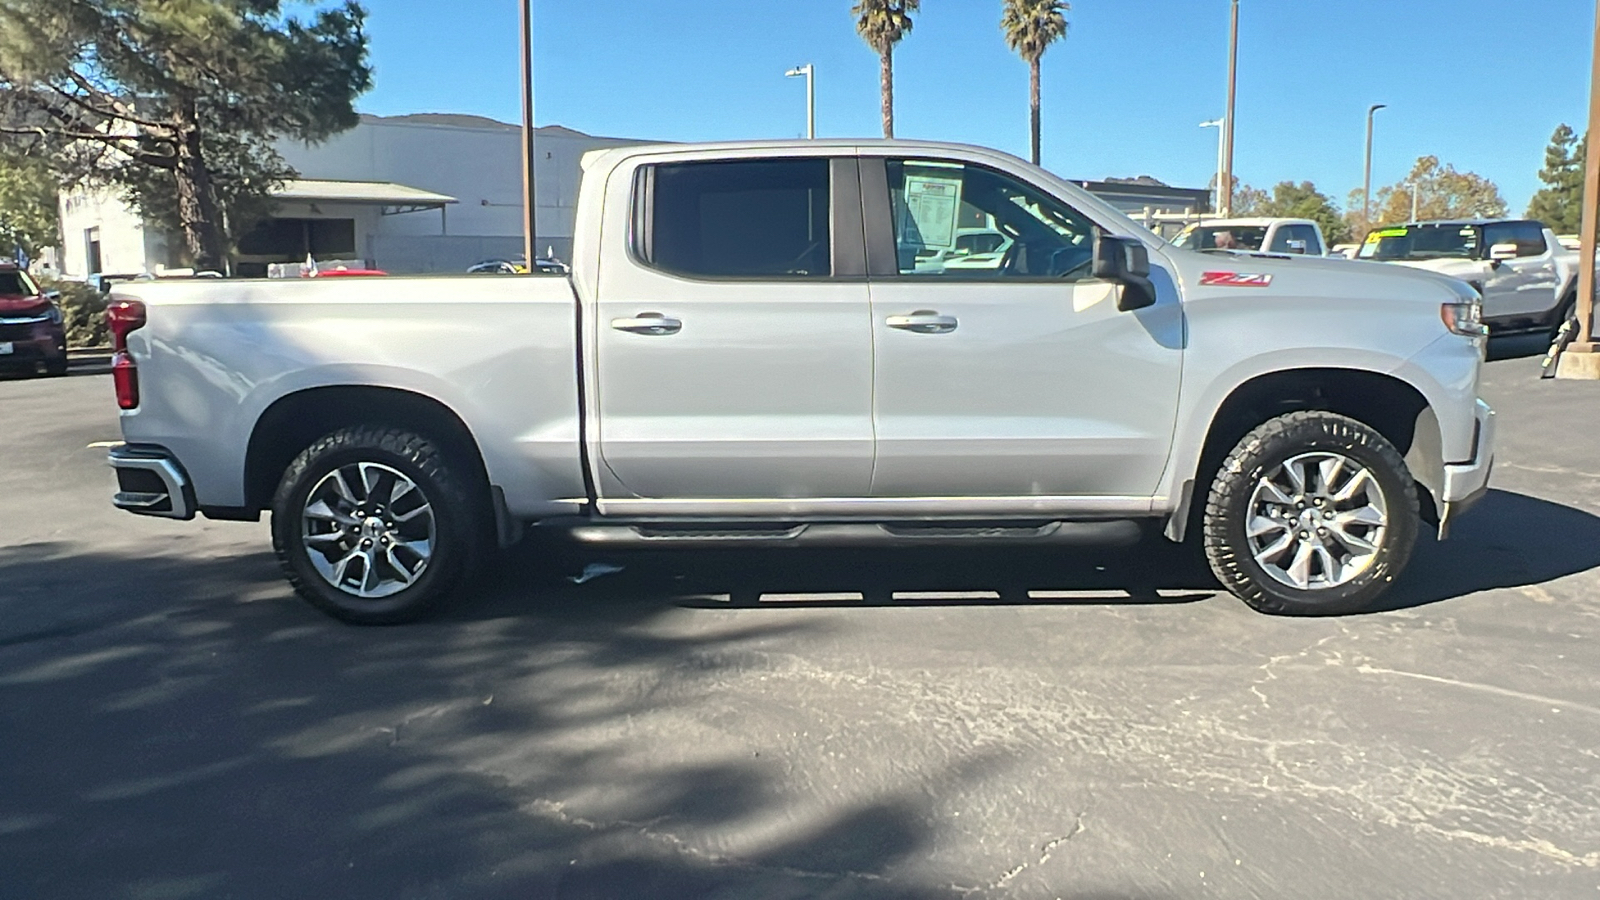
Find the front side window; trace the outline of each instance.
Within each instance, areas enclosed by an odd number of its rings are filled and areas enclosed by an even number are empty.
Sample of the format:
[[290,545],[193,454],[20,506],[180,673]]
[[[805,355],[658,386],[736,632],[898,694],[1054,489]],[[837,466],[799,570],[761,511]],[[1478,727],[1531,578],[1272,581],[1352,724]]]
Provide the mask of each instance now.
[[1499,244],[1516,244],[1518,258],[1542,256],[1546,251],[1542,225],[1532,222],[1509,222],[1485,226],[1484,246],[1491,248]]
[[1030,185],[985,167],[940,161],[890,160],[886,165],[900,275],[985,280],[1011,278],[1081,279],[1089,277],[1094,246],[1094,227],[1087,218]]
[[829,220],[829,161],[824,158],[781,160],[747,160],[696,162],[656,166],[644,183],[651,192],[647,213],[651,226],[637,239],[636,249],[645,262],[666,271],[699,277],[814,277],[831,275]]

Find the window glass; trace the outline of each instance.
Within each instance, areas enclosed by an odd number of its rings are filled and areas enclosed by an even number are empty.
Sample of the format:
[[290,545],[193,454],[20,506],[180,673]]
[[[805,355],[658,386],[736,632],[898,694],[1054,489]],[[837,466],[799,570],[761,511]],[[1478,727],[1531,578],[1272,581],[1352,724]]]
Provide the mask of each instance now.
[[0,270],[0,296],[35,296],[39,291],[27,275],[19,270]]
[[1491,248],[1497,244],[1511,243],[1517,245],[1517,257],[1531,257],[1543,255],[1546,249],[1542,226],[1534,222],[1508,222],[1485,226],[1485,245]]
[[1290,253],[1290,241],[1301,239],[1299,235],[1294,231],[1294,226],[1281,226],[1275,232],[1268,251],[1276,253]]
[[1261,251],[1266,237],[1267,228],[1263,226],[1236,225],[1192,226],[1184,231],[1174,242],[1176,246],[1197,250]]
[[1470,225],[1435,225],[1402,226],[1371,231],[1367,236],[1358,254],[1359,258],[1383,260],[1453,258],[1479,259],[1480,228]]
[[801,277],[831,275],[829,228],[829,160],[813,159],[698,162],[657,166],[654,171],[653,213],[648,247],[639,248],[646,261],[663,269],[687,275],[717,277]]
[[1026,183],[983,167],[935,161],[890,160],[887,169],[900,274],[965,279],[1034,278],[1088,278],[1095,236],[1090,220]]
[[1297,231],[1296,239],[1305,241],[1306,246],[1305,250],[1306,254],[1320,256],[1325,254],[1325,249],[1322,245],[1315,228],[1307,225],[1293,226]]

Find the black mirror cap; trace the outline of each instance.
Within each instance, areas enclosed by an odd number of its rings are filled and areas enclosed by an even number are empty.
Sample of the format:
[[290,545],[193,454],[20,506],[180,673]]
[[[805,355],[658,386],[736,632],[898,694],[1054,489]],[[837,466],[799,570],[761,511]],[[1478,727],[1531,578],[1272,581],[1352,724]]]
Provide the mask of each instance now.
[[1120,311],[1131,311],[1153,306],[1156,301],[1155,287],[1149,278],[1150,270],[1148,251],[1141,241],[1099,233],[1095,242],[1092,270],[1093,277],[1121,284],[1117,304]]

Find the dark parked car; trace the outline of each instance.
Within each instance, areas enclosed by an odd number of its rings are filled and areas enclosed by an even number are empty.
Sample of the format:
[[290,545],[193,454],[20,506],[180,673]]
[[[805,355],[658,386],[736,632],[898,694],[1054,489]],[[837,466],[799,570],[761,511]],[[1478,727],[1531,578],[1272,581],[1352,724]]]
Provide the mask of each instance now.
[[0,371],[25,371],[55,375],[65,375],[68,365],[63,317],[54,292],[45,292],[23,271],[13,264],[0,264]]

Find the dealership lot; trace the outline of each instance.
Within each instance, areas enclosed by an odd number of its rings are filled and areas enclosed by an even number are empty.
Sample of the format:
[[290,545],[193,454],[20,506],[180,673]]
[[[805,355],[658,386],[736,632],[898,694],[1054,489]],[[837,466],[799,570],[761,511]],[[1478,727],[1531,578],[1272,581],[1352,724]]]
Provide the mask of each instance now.
[[[1336,620],[1260,617],[1164,553],[757,551],[594,556],[539,540],[517,550],[467,601],[420,625],[375,630],[340,626],[289,595],[272,560],[265,525],[145,520],[112,510],[102,442],[118,436],[106,375],[0,382],[0,725],[0,897],[814,897],[1600,897],[1600,648],[1600,384],[1537,381],[1535,359],[1505,359],[1488,365],[1484,393],[1502,416],[1494,490],[1445,544],[1426,543],[1384,611]],[[574,583],[595,562],[622,570]]]

